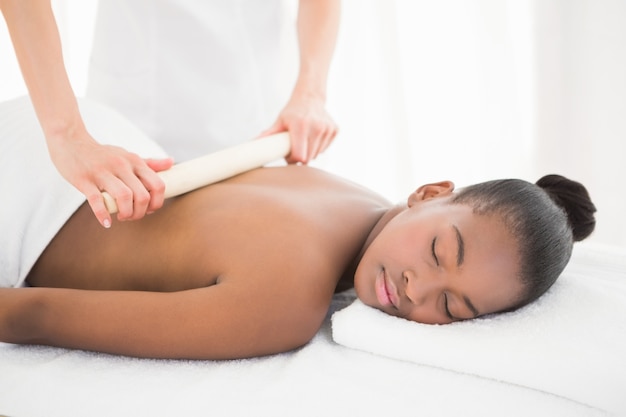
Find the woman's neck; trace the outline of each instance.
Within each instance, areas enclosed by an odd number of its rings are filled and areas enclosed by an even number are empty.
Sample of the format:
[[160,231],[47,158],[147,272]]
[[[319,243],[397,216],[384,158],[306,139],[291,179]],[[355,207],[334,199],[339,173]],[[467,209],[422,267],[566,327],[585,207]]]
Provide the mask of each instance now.
[[391,220],[407,207],[404,205],[399,204],[383,210],[382,210],[380,216],[372,228],[357,256],[352,261],[349,268],[345,271],[336,288],[335,292],[340,292],[353,287],[354,283],[354,274],[359,263],[363,255],[369,246],[378,235]]
[[398,204],[388,209],[384,212],[371,230],[357,258],[358,263],[369,246],[373,241],[380,233],[389,222],[397,215],[401,212],[406,209],[406,205]]

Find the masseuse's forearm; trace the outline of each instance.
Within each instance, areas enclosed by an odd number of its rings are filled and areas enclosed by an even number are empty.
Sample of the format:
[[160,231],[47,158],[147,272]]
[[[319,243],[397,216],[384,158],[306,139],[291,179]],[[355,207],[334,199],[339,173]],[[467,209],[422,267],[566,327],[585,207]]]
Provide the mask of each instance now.
[[300,0],[298,15],[298,37],[300,56],[300,69],[294,90],[294,94],[312,95],[325,100],[327,79],[331,61],[334,53],[339,28],[340,16],[340,0]]
[[291,138],[291,150],[286,159],[288,163],[307,163],[314,159],[330,145],[337,133],[337,126],[326,110],[326,94],[328,74],[337,38],[340,16],[340,0],[300,0],[297,20],[298,38],[300,57],[298,76],[290,98],[274,123],[264,134],[269,134],[289,130]]
[[85,130],[78,108],[77,102],[64,65],[60,37],[49,0],[0,0],[0,5],[7,24],[24,80],[41,126],[47,141],[60,140],[68,140],[74,137],[85,138],[77,133]]
[[105,205],[101,192],[106,191],[115,199],[118,210],[118,220],[135,220],[161,207],[163,203],[164,184],[155,171],[168,169],[173,163],[168,159],[145,161],[121,148],[99,144],[87,131],[80,114],[77,101],[70,84],[63,60],[60,38],[49,0],[0,0],[0,5],[11,36],[18,61],[34,107],[45,137],[52,161],[62,176],[87,197],[88,202],[98,221],[105,227],[111,227],[111,217]]

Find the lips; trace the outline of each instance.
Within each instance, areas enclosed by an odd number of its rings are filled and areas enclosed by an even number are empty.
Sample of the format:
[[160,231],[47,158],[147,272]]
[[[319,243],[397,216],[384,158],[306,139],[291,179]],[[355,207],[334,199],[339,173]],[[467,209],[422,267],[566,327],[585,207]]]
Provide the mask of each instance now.
[[396,290],[391,281],[388,277],[384,268],[381,268],[381,270],[375,281],[375,288],[376,296],[380,304],[384,307],[392,306],[396,308],[398,307],[398,298]]

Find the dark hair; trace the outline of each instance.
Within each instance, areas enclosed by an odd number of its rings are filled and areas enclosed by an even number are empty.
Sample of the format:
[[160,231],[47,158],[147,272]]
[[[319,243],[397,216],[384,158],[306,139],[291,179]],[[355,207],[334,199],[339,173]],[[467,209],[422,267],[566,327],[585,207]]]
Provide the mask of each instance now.
[[453,199],[453,203],[469,204],[477,214],[498,214],[502,219],[506,227],[517,240],[520,266],[519,278],[525,288],[525,292],[515,306],[508,310],[514,310],[535,300],[549,289],[561,273],[570,259],[574,241],[581,241],[590,235],[595,227],[595,208],[585,187],[581,184],[559,175],[546,175],[534,184],[522,180],[514,179],[495,180],[469,186],[460,190]]

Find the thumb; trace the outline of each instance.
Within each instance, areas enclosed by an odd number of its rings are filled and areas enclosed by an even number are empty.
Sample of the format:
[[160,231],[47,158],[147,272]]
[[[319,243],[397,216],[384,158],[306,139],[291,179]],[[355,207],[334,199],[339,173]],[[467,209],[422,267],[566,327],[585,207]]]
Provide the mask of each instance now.
[[287,130],[287,127],[282,123],[280,119],[277,119],[272,126],[265,130],[260,133],[257,138],[263,137],[266,136],[273,134],[282,132]]

